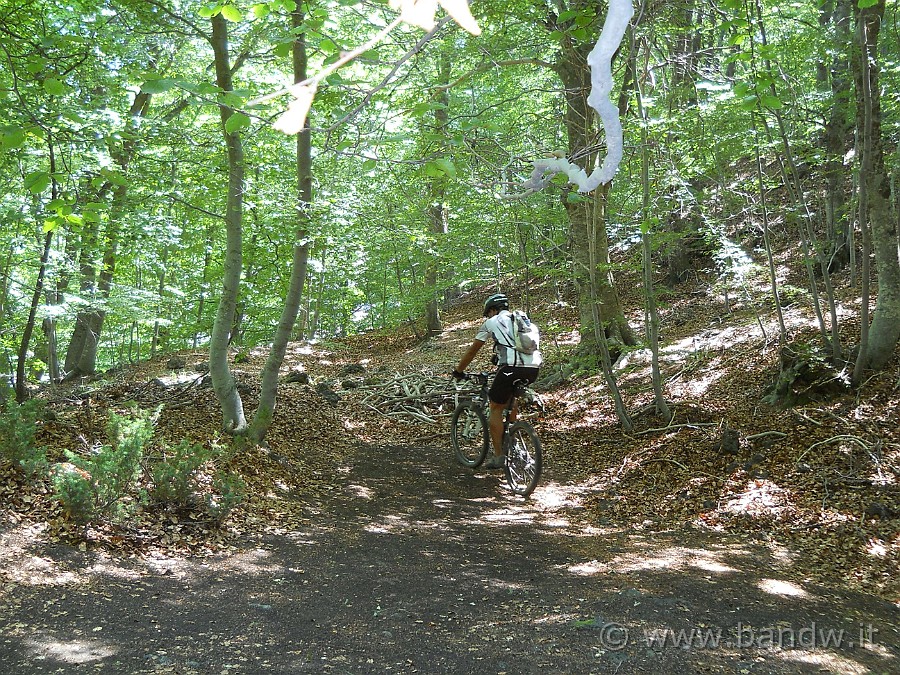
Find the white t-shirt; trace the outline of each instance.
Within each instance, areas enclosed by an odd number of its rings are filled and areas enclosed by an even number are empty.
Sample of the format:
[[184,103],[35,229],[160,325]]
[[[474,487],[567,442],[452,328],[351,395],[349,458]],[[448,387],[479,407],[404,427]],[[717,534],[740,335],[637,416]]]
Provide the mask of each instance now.
[[538,368],[543,361],[539,349],[531,354],[525,354],[517,351],[511,346],[514,344],[512,326],[512,313],[508,310],[502,310],[496,315],[489,318],[484,322],[476,336],[477,341],[487,342],[489,338],[493,337],[499,360],[499,365],[521,366]]

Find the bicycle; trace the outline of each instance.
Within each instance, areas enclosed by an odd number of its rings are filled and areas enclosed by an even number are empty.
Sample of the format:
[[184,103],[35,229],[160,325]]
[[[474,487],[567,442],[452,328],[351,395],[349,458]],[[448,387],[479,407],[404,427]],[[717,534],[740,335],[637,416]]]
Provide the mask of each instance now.
[[[517,399],[527,392],[527,381],[517,379],[514,383],[514,391],[503,413],[504,472],[510,489],[514,494],[528,497],[538,485],[542,469],[542,447],[536,432],[530,423],[521,419],[510,423],[509,416]],[[463,379],[474,381],[481,387],[469,399],[462,402],[456,407],[451,416],[451,442],[458,462],[467,468],[476,468],[483,463],[491,446],[487,414],[490,373],[466,373]]]

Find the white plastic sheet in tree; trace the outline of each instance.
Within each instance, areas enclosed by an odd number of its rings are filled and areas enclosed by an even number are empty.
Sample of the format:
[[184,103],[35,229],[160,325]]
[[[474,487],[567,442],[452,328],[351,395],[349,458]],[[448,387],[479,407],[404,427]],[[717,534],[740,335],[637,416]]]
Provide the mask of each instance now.
[[589,177],[583,169],[563,158],[544,159],[535,161],[531,177],[525,184],[526,190],[535,191],[544,188],[557,173],[566,173],[570,183],[577,185],[579,192],[591,192],[599,186],[611,182],[623,157],[623,133],[617,107],[610,99],[613,84],[611,60],[622,41],[629,22],[634,14],[632,0],[610,0],[608,12],[600,37],[586,60],[591,70],[591,91],[587,99],[590,106],[598,113],[607,140],[607,153],[601,166],[596,168]]

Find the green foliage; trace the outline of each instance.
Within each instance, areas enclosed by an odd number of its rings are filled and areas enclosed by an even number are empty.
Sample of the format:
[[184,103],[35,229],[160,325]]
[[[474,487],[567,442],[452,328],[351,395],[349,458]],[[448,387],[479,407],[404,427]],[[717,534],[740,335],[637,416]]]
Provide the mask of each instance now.
[[223,471],[215,476],[212,483],[213,493],[207,497],[207,509],[211,516],[218,522],[224,521],[235,507],[243,500],[246,493],[246,484],[239,475]]
[[87,524],[96,517],[109,516],[114,519],[125,518],[136,503],[134,489],[141,473],[141,463],[146,445],[153,435],[153,425],[152,412],[143,411],[135,413],[134,417],[126,417],[111,413],[107,431],[110,443],[102,446],[89,457],[82,457],[70,451],[64,451],[68,462],[57,466],[53,477],[56,494],[69,518],[78,524]]
[[31,400],[19,405],[9,398],[0,408],[0,461],[13,467],[27,478],[31,478],[43,474],[48,466],[45,448],[35,446],[35,437],[38,425],[43,416],[44,408],[43,401]]
[[98,496],[102,507],[117,503],[133,487],[140,476],[142,459],[146,445],[153,435],[153,413],[146,411],[136,411],[135,417],[126,417],[111,413],[108,428],[108,435],[112,444],[102,448],[95,458],[95,466],[97,470],[94,474],[98,487]]
[[246,489],[241,478],[216,465],[226,465],[228,456],[225,450],[217,447],[209,448],[183,440],[174,446],[164,445],[159,456],[153,459],[147,449],[153,436],[154,412],[134,412],[130,417],[111,413],[107,431],[109,441],[86,457],[65,450],[66,461],[54,466],[52,476],[56,497],[62,505],[65,514],[72,522],[83,525],[102,519],[122,521],[132,516],[138,506],[149,502],[151,506],[178,511],[195,510],[205,511],[217,522],[222,522],[243,498]]
[[154,463],[151,469],[152,486],[150,490],[150,496],[154,501],[170,505],[176,509],[190,509],[196,505],[196,495],[200,487],[201,469],[216,456],[216,452],[201,445],[182,440],[175,446],[165,450],[161,459]]
[[[89,472],[70,462],[56,464],[53,469],[52,478],[55,490],[55,498],[61,502],[64,512],[69,519],[77,524],[86,524],[93,520],[97,512],[96,493],[92,478]],[[79,459],[71,453],[67,452],[67,456],[74,459]]]

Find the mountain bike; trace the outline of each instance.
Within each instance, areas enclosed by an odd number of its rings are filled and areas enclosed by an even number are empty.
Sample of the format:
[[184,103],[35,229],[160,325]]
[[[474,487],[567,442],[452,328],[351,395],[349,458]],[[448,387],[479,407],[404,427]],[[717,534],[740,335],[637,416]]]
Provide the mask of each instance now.
[[[503,412],[503,433],[504,471],[510,490],[517,495],[528,496],[533,492],[539,481],[542,469],[542,446],[532,425],[523,419],[510,422],[509,417],[516,401],[526,393],[528,382],[519,379],[514,384],[514,392]],[[466,373],[463,379],[474,381],[480,388],[456,407],[451,416],[451,443],[459,463],[468,468],[477,468],[483,463],[491,447],[487,410],[490,373]]]

